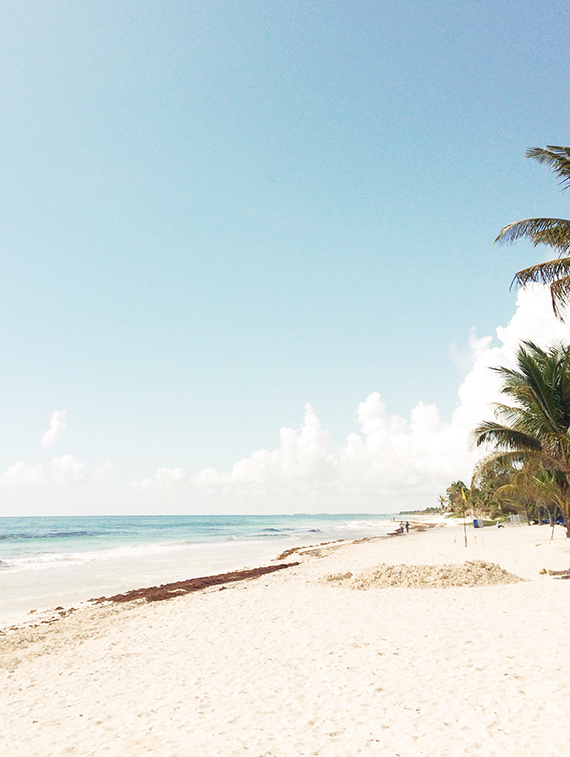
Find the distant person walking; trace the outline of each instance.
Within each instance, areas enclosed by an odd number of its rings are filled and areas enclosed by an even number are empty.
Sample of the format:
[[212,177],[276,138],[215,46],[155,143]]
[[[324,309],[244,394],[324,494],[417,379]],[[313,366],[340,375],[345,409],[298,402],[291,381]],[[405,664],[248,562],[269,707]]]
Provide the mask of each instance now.
[[406,521],[405,525],[406,531],[406,533],[409,533],[409,523],[410,522]]

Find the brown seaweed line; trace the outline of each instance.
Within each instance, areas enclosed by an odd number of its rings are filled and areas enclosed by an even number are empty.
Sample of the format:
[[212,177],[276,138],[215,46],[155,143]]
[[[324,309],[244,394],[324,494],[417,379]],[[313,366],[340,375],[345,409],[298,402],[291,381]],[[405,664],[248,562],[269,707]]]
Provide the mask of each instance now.
[[200,577],[162,585],[137,589],[109,597],[98,597],[88,601],[98,604],[105,602],[127,602],[140,599],[144,599],[150,602],[171,599],[177,596],[197,591],[213,586],[255,578],[287,568],[297,566],[299,562],[289,563],[255,568],[210,576]]

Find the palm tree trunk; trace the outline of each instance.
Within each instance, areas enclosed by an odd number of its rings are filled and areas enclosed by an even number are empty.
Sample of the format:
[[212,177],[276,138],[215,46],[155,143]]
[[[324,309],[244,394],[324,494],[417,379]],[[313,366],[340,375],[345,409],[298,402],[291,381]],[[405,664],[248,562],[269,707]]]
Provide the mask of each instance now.
[[565,526],[566,530],[566,537],[570,539],[570,503],[567,499],[561,508]]
[[531,525],[529,512],[528,507],[526,502],[523,502],[523,507],[525,516],[527,521],[527,525]]

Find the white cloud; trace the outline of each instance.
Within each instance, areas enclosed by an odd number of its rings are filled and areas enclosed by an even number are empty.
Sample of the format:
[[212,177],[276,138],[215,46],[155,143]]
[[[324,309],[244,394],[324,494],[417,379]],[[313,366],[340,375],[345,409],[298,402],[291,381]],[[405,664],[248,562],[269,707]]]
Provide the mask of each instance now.
[[113,465],[111,461],[106,461],[103,465],[93,470],[92,475],[93,479],[97,480],[101,480],[108,479],[111,474],[113,470]]
[[207,503],[212,509],[262,511],[298,511],[307,509],[357,511],[379,510],[389,512],[410,507],[434,505],[451,481],[460,478],[468,482],[478,454],[468,447],[469,433],[476,424],[493,416],[488,404],[500,398],[500,378],[488,366],[513,364],[515,351],[522,339],[531,339],[543,347],[554,341],[568,341],[568,328],[553,317],[548,289],[538,286],[519,292],[516,312],[508,325],[497,329],[498,344],[491,336],[477,337],[473,329],[469,339],[469,370],[458,391],[458,402],[450,423],[443,421],[436,406],[418,402],[407,419],[389,413],[379,393],[374,391],[358,407],[359,432],[350,434],[340,448],[333,448],[330,434],[323,429],[311,405],[307,404],[302,429],[281,428],[279,447],[273,450],[262,449],[239,461],[228,471],[219,473],[211,467],[191,476],[182,468],[161,468],[154,478],[148,478],[136,484],[150,489],[175,489],[183,484],[191,502]]
[[39,464],[30,466],[20,461],[9,467],[0,479],[0,483],[5,486],[17,486],[42,483],[44,479],[43,465]]
[[59,486],[72,486],[80,484],[84,482],[86,478],[86,466],[75,458],[70,454],[61,457],[52,459],[51,464],[54,483]]
[[58,411],[59,410],[54,410],[51,416],[49,428],[43,435],[40,442],[42,447],[47,448],[51,447],[55,442],[59,440],[66,426],[66,410]]
[[173,469],[163,468],[158,469],[155,478],[147,478],[140,481],[133,481],[133,486],[148,488],[168,488],[182,484],[186,484],[191,480],[184,468],[178,467]]
[[[89,473],[85,465],[79,461],[72,455],[68,454],[59,458],[53,458],[51,462],[52,476],[52,483],[58,486],[67,487],[85,483],[90,481],[95,482],[103,482],[109,478],[113,468],[112,462],[108,461],[103,465]],[[33,484],[48,484],[42,464],[28,465],[21,461],[11,465],[0,478],[0,486],[8,487],[23,487]]]

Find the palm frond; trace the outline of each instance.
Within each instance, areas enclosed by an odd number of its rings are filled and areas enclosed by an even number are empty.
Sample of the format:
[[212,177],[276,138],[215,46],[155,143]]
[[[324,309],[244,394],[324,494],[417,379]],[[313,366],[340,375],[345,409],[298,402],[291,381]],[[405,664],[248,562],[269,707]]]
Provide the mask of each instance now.
[[[506,243],[513,243],[523,238],[528,239],[533,246],[544,244],[554,248],[561,259],[557,261],[551,261],[519,271],[515,276],[511,285],[523,286],[531,282],[539,282],[550,286],[553,309],[557,318],[564,321],[563,309],[570,301],[570,281],[564,281],[570,274],[570,261],[567,255],[570,251],[570,220],[555,218],[530,218],[512,223],[504,227],[496,237],[495,242]],[[564,190],[570,186],[570,147],[564,146],[549,145],[545,148],[532,147],[527,150],[526,157],[531,158],[553,170]]]
[[506,380],[503,391],[515,397],[526,411],[522,415],[523,425],[540,435],[551,433],[564,433],[566,427],[560,405],[558,391],[565,381],[565,372],[560,370],[560,366],[565,365],[567,350],[560,345],[553,345],[547,353],[531,341],[525,341],[522,348],[517,351],[517,363],[519,370]]
[[567,368],[570,363],[570,350],[560,345],[553,345],[547,353],[531,341],[526,341],[517,353],[517,365],[515,369],[499,367],[492,369],[503,375],[502,393],[512,399],[513,404],[494,403],[490,406],[496,417],[503,424],[516,431],[521,431],[538,438],[546,438],[550,435],[565,435],[570,425],[570,375]]
[[538,451],[542,449],[540,441],[529,434],[491,421],[486,421],[477,426],[471,433],[471,444],[478,447],[486,443],[491,443],[501,450],[514,451],[520,450],[521,451],[531,450]]
[[503,378],[502,393],[513,400],[513,404],[495,403],[491,406],[498,421],[486,421],[475,428],[471,435],[472,444],[478,446],[489,443],[502,452],[519,450],[523,453],[535,451],[558,460],[562,466],[568,466],[570,461],[570,348],[555,343],[546,352],[532,342],[526,341],[517,352],[517,365],[515,369],[502,370]]
[[570,184],[570,147],[549,145],[545,148],[540,148],[536,147],[530,148],[526,151],[525,157],[533,159],[540,163],[548,166],[561,179],[560,183],[565,190]]
[[538,499],[544,502],[554,502],[560,507],[564,506],[566,499],[565,492],[558,481],[554,477],[550,476],[549,478],[534,476],[536,477],[532,477],[532,484]]
[[555,474],[566,477],[570,475],[570,464],[540,450],[495,450],[479,460],[475,467],[473,475],[473,481],[480,479],[489,471],[500,471],[504,472],[516,470],[520,472],[527,468],[540,467]]
[[550,287],[552,306],[555,314],[558,319],[562,321],[565,321],[567,317],[565,310],[570,302],[570,274],[552,283]]
[[528,451],[514,450],[516,451],[494,451],[488,454],[478,461],[474,469],[472,482],[476,482],[490,471],[494,473],[507,473],[517,469],[522,469],[523,465],[528,464],[529,460],[539,460],[541,457],[541,453]]
[[570,275],[570,257],[563,257],[558,259],[552,260],[529,267],[516,273],[511,286],[515,285],[521,287],[531,283],[541,283],[549,286],[556,282],[562,277],[566,277]]
[[494,241],[508,244],[513,243],[522,238],[526,238],[535,246],[542,244],[551,246],[560,251],[561,255],[570,250],[570,220],[554,218],[530,218],[511,223],[503,228]]
[[[515,286],[520,287],[530,283],[541,283],[549,286],[553,310],[556,318],[563,322],[567,320],[566,308],[570,302],[570,257],[562,257],[557,260],[548,261],[522,270],[516,273],[511,283],[511,288]],[[568,247],[561,251],[561,255],[570,249],[570,242]]]
[[525,484],[513,483],[506,484],[498,488],[495,492],[494,496],[498,499],[516,499],[525,494],[528,494],[531,488]]

